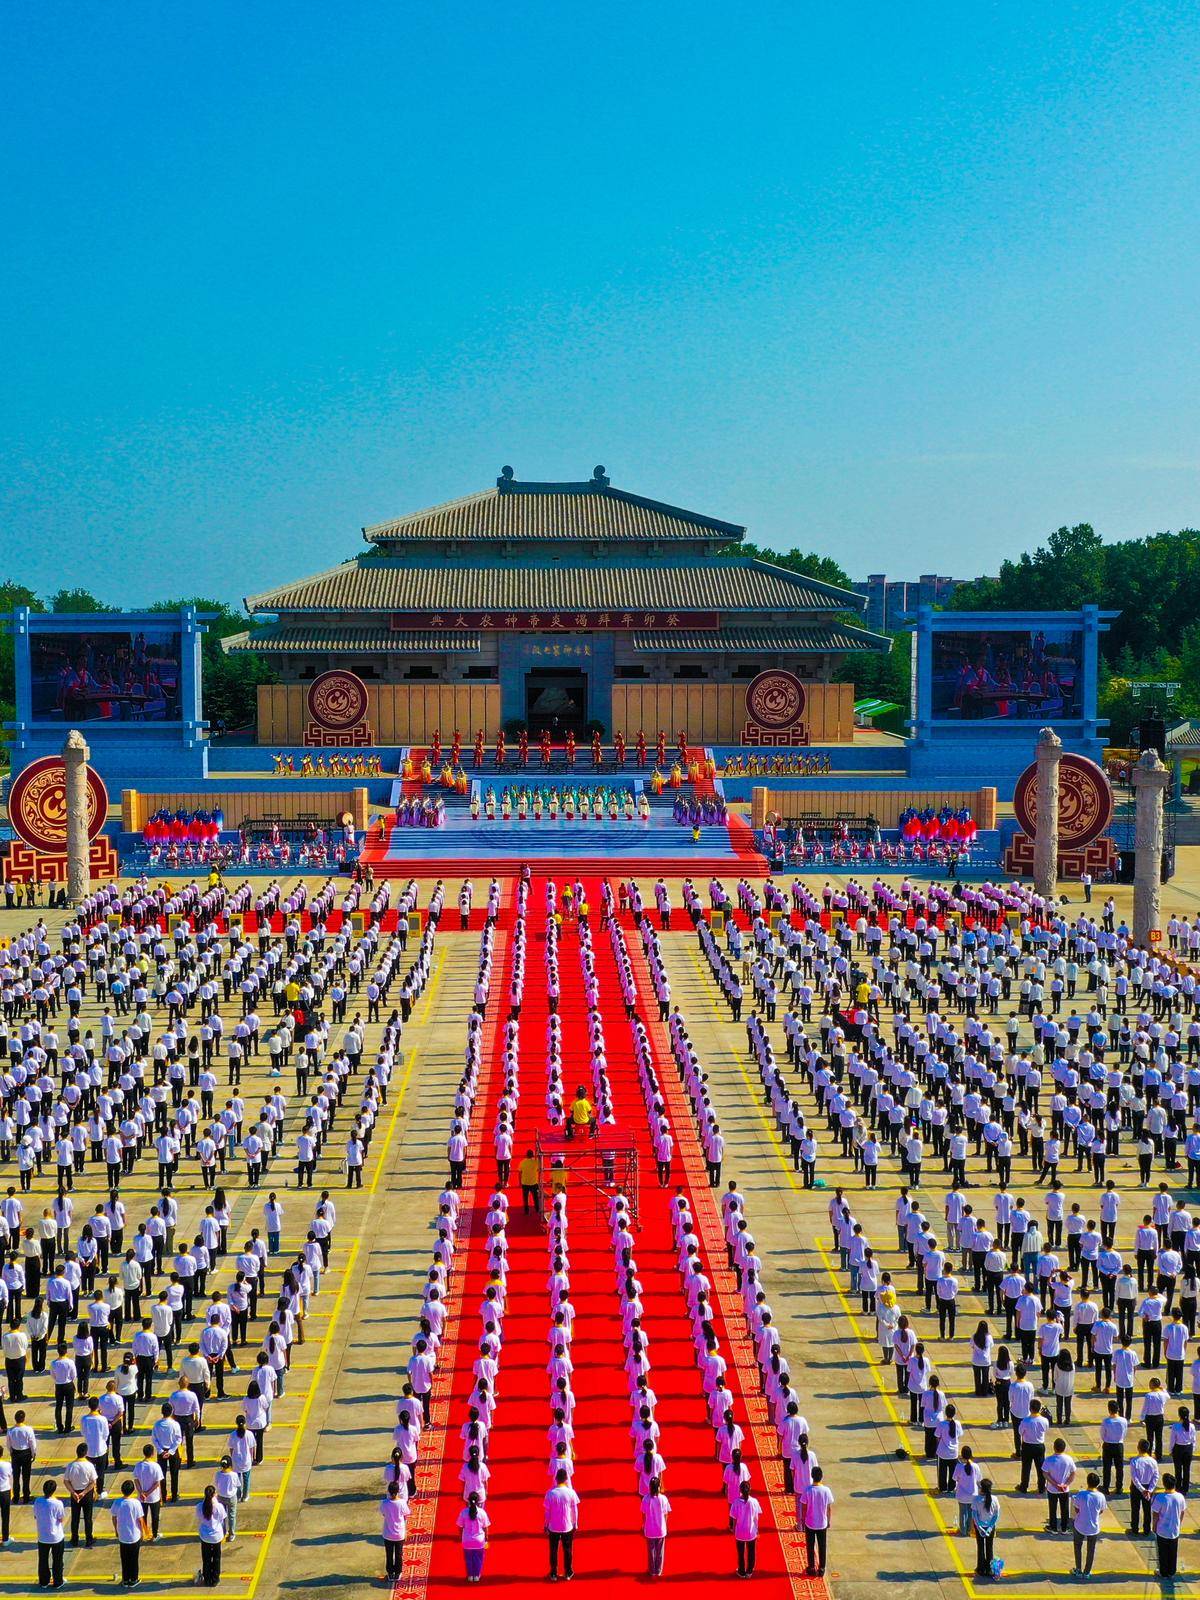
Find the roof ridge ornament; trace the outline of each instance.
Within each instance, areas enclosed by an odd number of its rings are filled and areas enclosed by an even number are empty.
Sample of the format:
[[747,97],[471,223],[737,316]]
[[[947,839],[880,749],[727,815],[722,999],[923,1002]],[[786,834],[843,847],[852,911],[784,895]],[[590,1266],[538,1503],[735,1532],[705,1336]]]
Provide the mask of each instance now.
[[590,486],[594,488],[605,488],[610,486],[610,480],[606,473],[603,465],[598,465],[594,467]]
[[510,465],[506,465],[502,467],[500,475],[497,479],[497,487],[501,489],[510,488],[514,483],[515,479],[514,468]]

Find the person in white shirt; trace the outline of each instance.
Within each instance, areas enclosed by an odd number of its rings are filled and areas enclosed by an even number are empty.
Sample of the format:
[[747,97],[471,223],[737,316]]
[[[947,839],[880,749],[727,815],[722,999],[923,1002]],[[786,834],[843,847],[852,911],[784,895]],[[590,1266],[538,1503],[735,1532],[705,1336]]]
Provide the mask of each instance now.
[[29,1503],[31,1498],[30,1485],[32,1466],[38,1451],[38,1442],[35,1430],[26,1420],[26,1414],[23,1409],[17,1411],[8,1432],[8,1444],[11,1455],[14,1484],[14,1504]]
[[57,1485],[54,1479],[47,1479],[43,1485],[43,1493],[32,1503],[38,1549],[38,1587],[62,1587],[64,1532],[66,1509],[56,1493]]
[[834,1494],[823,1482],[823,1470],[818,1466],[812,1470],[810,1485],[798,1495],[798,1519],[804,1532],[808,1576],[823,1576],[826,1569],[828,1531],[831,1523]]
[[77,1446],[75,1458],[64,1469],[63,1478],[70,1495],[70,1542],[73,1547],[78,1547],[80,1528],[82,1522],[87,1548],[94,1546],[94,1530],[93,1523],[98,1481],[96,1469],[88,1459],[88,1445],[82,1443]]
[[[757,1540],[761,1515],[761,1504],[752,1496],[750,1482],[742,1481],[738,1495],[732,1502],[730,1516],[737,1549],[738,1575],[742,1577],[750,1577],[755,1570]],[[814,1476],[820,1469],[814,1469]]]
[[1187,1504],[1185,1496],[1177,1489],[1175,1475],[1168,1473],[1163,1476],[1161,1490],[1155,1494],[1151,1503],[1151,1516],[1156,1542],[1160,1579],[1173,1580],[1177,1574],[1178,1546]]
[[215,1485],[210,1484],[204,1489],[202,1499],[196,1510],[196,1520],[202,1560],[201,1585],[207,1587],[216,1587],[220,1582],[222,1546],[226,1534],[228,1522],[226,1511],[217,1497]]
[[1100,1489],[1100,1476],[1092,1471],[1087,1477],[1087,1487],[1074,1495],[1072,1503],[1073,1519],[1074,1575],[1088,1575],[1092,1571],[1102,1518],[1107,1507],[1107,1499]]
[[1138,1453],[1129,1464],[1130,1487],[1129,1491],[1131,1519],[1129,1532],[1135,1537],[1144,1532],[1148,1535],[1152,1530],[1151,1510],[1153,1497],[1159,1486],[1160,1476],[1159,1466],[1150,1450],[1149,1441],[1143,1438],[1139,1441]]
[[382,1535],[385,1547],[386,1570],[385,1575],[388,1582],[396,1582],[401,1579],[403,1571],[403,1552],[409,1508],[407,1496],[401,1493],[401,1484],[394,1480],[388,1484],[386,1493],[379,1506],[382,1519]]
[[140,1556],[142,1543],[147,1531],[147,1521],[144,1507],[136,1492],[136,1485],[133,1479],[125,1479],[121,1486],[121,1498],[113,1503],[110,1509],[115,1535],[119,1545],[121,1564],[121,1588],[133,1588],[140,1580]]
[[578,1495],[570,1485],[568,1473],[560,1468],[555,1474],[555,1485],[544,1495],[544,1526],[548,1537],[549,1551],[550,1578],[556,1581],[558,1574],[558,1555],[561,1547],[563,1562],[563,1576],[569,1580],[573,1577],[573,1550],[575,1534],[578,1530],[580,1501]]
[[149,1443],[144,1446],[142,1459],[137,1462],[132,1469],[137,1493],[149,1522],[151,1539],[156,1539],[159,1533],[164,1479],[164,1472],[157,1462],[154,1445]]
[[1049,1532],[1068,1531],[1070,1516],[1070,1494],[1077,1470],[1075,1461],[1067,1452],[1065,1438],[1054,1438],[1052,1453],[1045,1459],[1044,1468],[1049,1517],[1046,1525]]

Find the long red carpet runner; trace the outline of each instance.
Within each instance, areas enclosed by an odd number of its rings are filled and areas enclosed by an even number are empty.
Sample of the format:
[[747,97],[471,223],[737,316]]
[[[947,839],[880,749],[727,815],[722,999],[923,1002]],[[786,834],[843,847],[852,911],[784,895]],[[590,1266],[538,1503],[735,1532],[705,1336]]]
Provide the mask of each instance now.
[[[677,1145],[671,1189],[658,1187],[643,1098],[608,931],[601,928],[599,882],[588,883],[593,940],[616,1125],[635,1140],[641,1176],[636,1252],[666,1475],[663,1486],[672,1506],[662,1586],[727,1582],[736,1570],[736,1555],[675,1256],[668,1202],[676,1184],[689,1194],[714,1288],[713,1304],[756,1496],[764,1507],[754,1591],[762,1596],[825,1594],[824,1585],[803,1580],[803,1558],[742,1316],[724,1258],[716,1196],[709,1188],[689,1106],[678,1082],[636,932],[625,934]],[[541,1501],[550,1484],[549,1263],[547,1233],[538,1217],[522,1215],[517,1169],[547,1117],[546,879],[537,877],[530,891],[525,995],[519,1022],[520,1090],[510,1200],[508,1299],[490,1444],[490,1541],[481,1584],[494,1591],[544,1581],[549,1570]],[[575,1591],[612,1596],[645,1581],[646,1558],[611,1236],[593,1193],[580,1186],[570,1194],[568,1240],[574,1309],[575,1488],[583,1502],[575,1552]],[[510,932],[500,945],[485,1029],[487,1067],[473,1124],[464,1204],[471,1217],[460,1238],[449,1342],[445,1345],[435,1397],[435,1438],[425,1440],[404,1576],[395,1596],[460,1592],[466,1586],[456,1519],[462,1505],[461,1441],[480,1333],[479,1307],[487,1275],[484,1215],[496,1173],[492,1141],[504,1074],[502,1065],[513,940]],[[567,921],[559,941],[564,1099],[593,1084],[578,928]]]

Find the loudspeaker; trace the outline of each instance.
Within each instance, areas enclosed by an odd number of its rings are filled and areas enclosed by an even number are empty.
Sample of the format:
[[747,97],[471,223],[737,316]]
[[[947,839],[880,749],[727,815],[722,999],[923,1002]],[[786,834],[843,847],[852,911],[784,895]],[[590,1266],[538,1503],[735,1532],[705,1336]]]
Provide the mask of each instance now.
[[1133,883],[1135,874],[1136,852],[1131,848],[1119,852],[1118,867],[1116,877],[1118,883]]
[[1139,729],[1139,749],[1143,751],[1150,749],[1155,750],[1161,759],[1166,760],[1166,729],[1165,720],[1159,716],[1143,719]]

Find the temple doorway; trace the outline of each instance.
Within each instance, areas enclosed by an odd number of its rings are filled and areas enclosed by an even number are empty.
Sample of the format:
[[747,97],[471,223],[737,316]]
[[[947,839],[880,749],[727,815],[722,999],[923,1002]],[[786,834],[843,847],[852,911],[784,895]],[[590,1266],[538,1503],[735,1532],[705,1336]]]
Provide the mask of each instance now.
[[537,739],[546,728],[556,739],[571,731],[578,737],[584,733],[587,720],[587,675],[581,669],[533,668],[526,673],[526,718],[531,738]]

